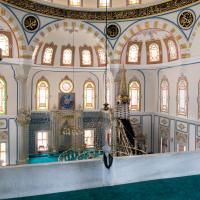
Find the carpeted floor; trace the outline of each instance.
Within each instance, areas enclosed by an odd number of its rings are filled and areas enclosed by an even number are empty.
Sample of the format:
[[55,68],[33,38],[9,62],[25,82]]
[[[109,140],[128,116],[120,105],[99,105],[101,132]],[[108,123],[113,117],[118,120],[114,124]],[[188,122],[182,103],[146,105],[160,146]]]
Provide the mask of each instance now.
[[37,196],[31,197],[19,198],[15,200],[23,199],[24,200],[200,200],[200,175],[197,176],[193,176],[177,178],[151,181],[122,185],[110,187],[97,188],[93,189],[83,190],[71,192],[58,193],[54,194]]

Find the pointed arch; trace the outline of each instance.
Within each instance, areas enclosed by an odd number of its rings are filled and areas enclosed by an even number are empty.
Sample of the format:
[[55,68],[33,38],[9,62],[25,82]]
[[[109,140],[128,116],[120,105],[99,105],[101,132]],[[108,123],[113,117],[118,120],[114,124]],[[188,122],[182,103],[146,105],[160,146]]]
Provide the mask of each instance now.
[[4,115],[7,114],[7,83],[4,77],[2,76],[0,76],[0,115]]
[[169,83],[168,79],[164,76],[161,80],[160,85],[160,112],[168,113],[169,111]]
[[36,85],[36,110],[45,111],[49,110],[49,94],[50,89],[49,82],[43,77],[40,79],[39,79]]
[[84,109],[95,109],[96,105],[96,88],[95,83],[91,80],[87,80],[84,84]]
[[122,63],[122,58],[123,52],[129,42],[131,42],[131,39],[139,33],[141,32],[141,33],[146,30],[151,30],[149,29],[155,30],[166,31],[169,35],[173,37],[177,43],[178,48],[180,56],[178,57],[183,58],[185,58],[190,55],[188,53],[189,43],[186,37],[185,36],[174,23],[167,20],[163,18],[154,18],[156,19],[152,19],[146,20],[148,19],[138,21],[131,24],[128,28],[120,37],[115,47],[115,59],[117,63]]
[[135,79],[133,80],[131,80],[129,84],[129,90],[130,106],[130,110],[132,111],[136,111],[136,112],[141,110],[141,85],[139,81]]
[[181,115],[186,116],[188,115],[188,98],[189,100],[188,95],[188,82],[186,77],[182,75],[183,76],[179,77],[177,84],[177,115]]
[[[32,56],[28,53],[30,50],[30,49],[27,45],[24,34],[23,33],[20,29],[20,25],[16,20],[15,18],[10,11],[5,8],[1,7],[0,10],[0,20],[1,20],[8,26],[10,33],[12,33],[11,35],[16,43],[16,49],[17,53],[16,57],[28,59],[31,59]],[[12,45],[12,49],[14,49],[13,47]]]

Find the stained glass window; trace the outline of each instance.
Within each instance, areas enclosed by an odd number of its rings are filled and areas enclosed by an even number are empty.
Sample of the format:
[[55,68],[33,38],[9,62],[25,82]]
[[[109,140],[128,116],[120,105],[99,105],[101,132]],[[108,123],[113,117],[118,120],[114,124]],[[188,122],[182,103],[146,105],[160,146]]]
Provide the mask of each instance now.
[[81,5],[81,0],[69,0],[69,5],[71,6],[80,7]]
[[85,49],[83,50],[82,51],[82,65],[84,65],[88,66],[92,65],[92,58],[91,51],[86,49]]
[[7,146],[5,142],[1,142],[3,143],[0,143],[0,166],[5,166],[7,161],[6,161],[7,159],[6,156],[7,158],[6,153],[7,155],[6,150],[6,146]]
[[6,86],[6,82],[5,82],[4,78],[0,78],[0,114],[6,114],[6,107],[7,101],[6,103],[7,99],[7,94],[6,90],[7,90]]
[[40,80],[37,85],[37,110],[48,110],[49,104],[49,83],[48,85],[47,81],[43,80]]
[[160,60],[160,49],[158,44],[154,42],[150,44],[149,47],[149,61],[152,62],[159,62]]
[[128,63],[138,63],[139,59],[139,46],[137,44],[133,44],[129,47],[128,54]]
[[167,45],[168,45],[169,53],[169,57],[170,61],[175,60],[177,59],[178,55],[177,54],[177,50],[175,42],[172,40],[168,40]]
[[32,59],[34,62],[35,64],[36,62],[36,54],[37,54],[40,47],[40,45],[36,45],[35,49],[34,50],[32,55]]
[[200,119],[200,82],[199,80],[198,87],[198,119]]
[[169,96],[169,84],[167,79],[165,78],[161,81],[160,92],[160,99],[161,97],[160,101],[161,100],[160,104],[161,112],[166,112],[166,113],[168,112]]
[[63,64],[66,65],[72,65],[72,50],[68,48],[69,49],[65,49],[63,52]]
[[98,49],[97,47],[97,51],[99,59],[99,64],[101,65],[105,65],[106,63],[106,55],[104,49],[99,47]]
[[84,142],[86,146],[86,148],[93,148],[94,146],[94,130],[84,130]]
[[186,77],[180,77],[177,84],[177,112],[178,115],[187,115],[188,105],[188,85]]
[[130,110],[133,111],[140,111],[140,104],[141,94],[140,96],[141,92],[140,83],[137,81],[132,81],[129,85],[129,90],[130,106]]
[[93,82],[89,81],[85,83],[84,88],[84,108],[87,109],[94,109],[95,107],[95,86]]
[[111,0],[98,0],[98,4],[100,8],[105,8],[106,6],[109,7],[111,6]]
[[4,34],[0,33],[0,47],[2,50],[2,56],[5,57],[9,57],[9,40],[8,36],[7,36]]
[[130,5],[139,4],[140,2],[140,0],[128,0],[127,3],[128,1],[128,5]]
[[44,50],[43,59],[43,63],[46,64],[51,64],[52,63],[53,55],[53,48],[52,47],[48,47]]
[[44,131],[40,131],[38,132],[37,133],[37,151],[47,151],[48,149],[48,132]]

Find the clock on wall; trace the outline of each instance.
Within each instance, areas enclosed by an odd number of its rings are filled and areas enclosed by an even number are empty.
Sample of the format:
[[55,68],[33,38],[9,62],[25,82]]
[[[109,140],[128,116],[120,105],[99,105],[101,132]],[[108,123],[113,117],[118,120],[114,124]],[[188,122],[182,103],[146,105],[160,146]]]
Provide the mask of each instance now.
[[113,39],[114,39],[119,36],[119,35],[121,31],[119,25],[115,23],[112,23],[108,24],[108,25],[105,31],[106,35],[107,33],[108,38]]
[[34,15],[26,15],[23,19],[23,26],[26,31],[30,32],[34,32],[38,30],[40,26],[40,22],[38,17]]
[[180,27],[184,29],[188,29],[191,28],[195,21],[195,13],[191,10],[185,10],[181,12],[178,17],[178,22]]
[[66,93],[70,93],[73,89],[73,85],[72,81],[66,78],[65,79],[61,81],[60,86],[60,88],[61,92]]

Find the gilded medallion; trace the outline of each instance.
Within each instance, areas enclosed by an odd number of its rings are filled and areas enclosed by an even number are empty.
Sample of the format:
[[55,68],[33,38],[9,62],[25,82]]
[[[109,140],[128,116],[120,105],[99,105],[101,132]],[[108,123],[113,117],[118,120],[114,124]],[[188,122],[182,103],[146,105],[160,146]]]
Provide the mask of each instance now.
[[110,39],[114,39],[119,36],[120,32],[120,27],[115,23],[111,23],[113,24],[109,24],[106,29],[106,33],[107,35]]
[[184,29],[188,29],[191,28],[195,20],[195,15],[193,11],[191,10],[184,10],[186,11],[182,11],[179,15],[178,19],[180,27]]
[[34,32],[38,30],[40,25],[39,19],[35,16],[33,15],[26,15],[23,20],[23,25],[25,30],[29,32]]

